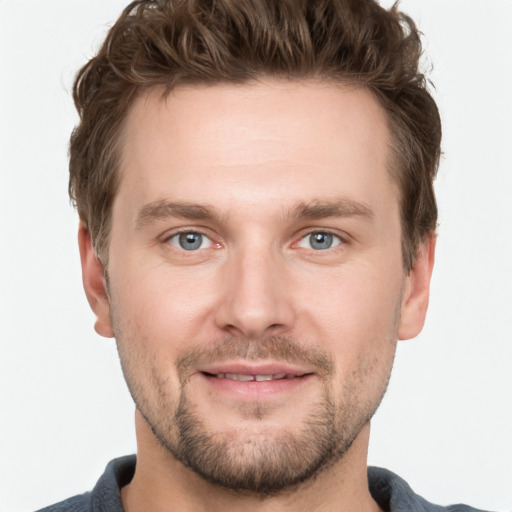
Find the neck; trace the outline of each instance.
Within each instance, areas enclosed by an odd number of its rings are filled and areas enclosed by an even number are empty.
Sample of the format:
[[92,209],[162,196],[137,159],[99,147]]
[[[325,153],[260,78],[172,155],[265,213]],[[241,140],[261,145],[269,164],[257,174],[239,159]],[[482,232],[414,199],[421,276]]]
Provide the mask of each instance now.
[[379,508],[370,495],[368,486],[366,461],[370,426],[366,424],[350,448],[341,459],[323,471],[315,478],[275,495],[263,497],[251,494],[244,494],[217,486],[208,482],[178,461],[157,441],[144,419],[137,412],[136,421],[138,452],[136,470],[132,481],[121,490],[124,512],[142,512],[149,509],[158,512],[227,512],[243,510],[258,510],[258,512],[274,512],[304,510],[315,512],[335,512],[350,511],[379,512]]

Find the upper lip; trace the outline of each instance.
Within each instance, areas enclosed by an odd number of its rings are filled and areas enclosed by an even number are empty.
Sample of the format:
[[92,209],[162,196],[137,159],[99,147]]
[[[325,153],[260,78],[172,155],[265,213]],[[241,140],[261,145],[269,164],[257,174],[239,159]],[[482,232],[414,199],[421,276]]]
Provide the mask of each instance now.
[[198,372],[212,374],[212,375],[223,374],[256,375],[277,375],[281,374],[301,376],[307,374],[314,373],[311,369],[290,364],[275,362],[267,363],[253,364],[246,362],[240,362],[236,363],[218,363],[202,366],[197,369]]

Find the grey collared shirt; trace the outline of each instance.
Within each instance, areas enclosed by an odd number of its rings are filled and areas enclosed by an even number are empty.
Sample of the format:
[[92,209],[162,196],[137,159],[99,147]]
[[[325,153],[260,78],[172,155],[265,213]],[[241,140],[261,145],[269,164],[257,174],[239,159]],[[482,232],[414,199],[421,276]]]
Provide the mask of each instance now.
[[[136,457],[132,455],[112,460],[92,491],[66,500],[51,506],[42,509],[38,512],[123,512],[120,489],[131,481],[135,470]],[[446,507],[431,504],[413,492],[409,485],[402,479],[393,473],[385,469],[374,467],[369,467],[368,472],[370,492],[375,500],[384,511],[389,512],[485,512],[465,505],[453,505]]]

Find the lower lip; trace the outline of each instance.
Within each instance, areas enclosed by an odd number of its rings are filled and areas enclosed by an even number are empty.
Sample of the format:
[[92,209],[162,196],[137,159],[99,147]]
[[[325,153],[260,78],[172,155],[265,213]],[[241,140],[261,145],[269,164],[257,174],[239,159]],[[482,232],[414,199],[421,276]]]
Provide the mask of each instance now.
[[314,376],[310,374],[298,377],[263,381],[239,381],[226,378],[219,378],[202,373],[201,376],[216,393],[230,394],[242,400],[259,400],[272,399],[278,396],[297,391],[305,385],[311,382]]

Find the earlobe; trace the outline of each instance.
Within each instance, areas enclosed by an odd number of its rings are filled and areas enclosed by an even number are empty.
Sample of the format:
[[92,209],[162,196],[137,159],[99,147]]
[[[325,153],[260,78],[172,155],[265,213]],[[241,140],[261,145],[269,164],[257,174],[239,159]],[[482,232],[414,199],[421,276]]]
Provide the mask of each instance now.
[[82,277],[84,289],[91,308],[96,316],[95,329],[98,334],[105,337],[113,337],[114,334],[110,316],[110,306],[103,266],[95,254],[89,232],[85,223],[80,222],[78,238],[82,270]]
[[399,340],[404,340],[413,338],[421,332],[425,321],[429,301],[430,283],[434,263],[435,255],[436,236],[433,234],[419,249],[414,265],[412,269],[407,277],[402,302],[400,326],[398,334]]

